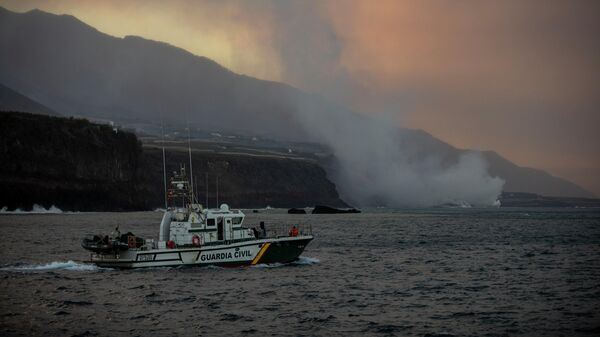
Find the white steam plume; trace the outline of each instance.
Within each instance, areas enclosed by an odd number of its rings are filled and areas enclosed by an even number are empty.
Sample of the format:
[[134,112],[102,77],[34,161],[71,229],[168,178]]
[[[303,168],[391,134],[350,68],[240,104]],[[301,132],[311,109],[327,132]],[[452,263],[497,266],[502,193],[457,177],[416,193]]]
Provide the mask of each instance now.
[[351,204],[359,206],[424,207],[451,203],[455,204],[466,203],[476,206],[490,206],[494,204],[502,190],[504,181],[497,177],[492,177],[488,174],[486,162],[480,152],[474,151],[465,152],[453,160],[449,160],[441,155],[431,151],[423,151],[416,155],[404,146],[400,127],[386,119],[360,116],[342,108],[337,108],[318,100],[301,100],[296,98],[291,101],[296,108],[293,115],[312,137],[330,147],[339,165],[332,177],[337,186],[342,198]]

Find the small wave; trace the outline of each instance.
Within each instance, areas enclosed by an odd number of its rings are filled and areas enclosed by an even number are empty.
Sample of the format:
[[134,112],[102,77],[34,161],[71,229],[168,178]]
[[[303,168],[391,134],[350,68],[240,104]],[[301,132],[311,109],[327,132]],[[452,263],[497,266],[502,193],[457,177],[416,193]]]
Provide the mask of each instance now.
[[270,264],[258,264],[250,266],[253,268],[276,268],[281,267],[286,265],[287,264],[277,263],[274,263]]
[[251,267],[255,268],[276,268],[284,266],[293,265],[312,265],[320,263],[319,259],[315,258],[300,256],[297,260],[286,264],[282,263],[262,264],[258,264]]
[[209,269],[218,270],[225,270],[226,268],[221,266],[213,265],[208,265],[206,266],[202,266],[202,269],[207,269],[211,270]]
[[444,208],[472,208],[473,206],[469,203],[465,201],[461,200],[458,200],[454,201],[450,201],[439,206],[439,207]]
[[0,270],[7,271],[49,271],[58,270],[81,271],[94,271],[102,269],[92,264],[78,263],[70,260],[66,262],[60,262],[56,261],[43,265],[39,264],[16,266],[12,266],[0,268]]
[[34,204],[31,211],[26,211],[19,208],[15,209],[16,210],[10,211],[9,212],[8,207],[5,206],[0,209],[0,213],[3,214],[63,214],[64,212],[60,209],[54,205],[51,206],[47,209],[40,205],[36,204]]
[[300,256],[298,260],[294,262],[293,263],[293,264],[304,265],[310,265],[319,264],[320,262],[321,261],[317,258],[315,258]]

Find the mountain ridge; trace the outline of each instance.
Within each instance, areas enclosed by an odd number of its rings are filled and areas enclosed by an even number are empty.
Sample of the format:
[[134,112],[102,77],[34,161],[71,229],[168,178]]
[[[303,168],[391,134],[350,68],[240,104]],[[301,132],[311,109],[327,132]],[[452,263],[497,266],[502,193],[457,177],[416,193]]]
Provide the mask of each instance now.
[[[16,13],[3,9],[0,16],[0,81],[26,96],[35,97],[43,104],[61,113],[89,118],[112,120],[142,128],[148,125],[157,126],[167,115],[170,120],[184,120],[197,127],[256,135],[291,141],[322,141],[302,126],[302,117],[295,112],[289,102],[299,102],[315,108],[317,112],[337,113],[361,122],[365,117],[314,94],[304,92],[284,83],[262,80],[233,72],[212,60],[164,42],[155,41],[132,35],[121,38],[105,34],[70,15],[60,16],[37,10],[24,13]],[[482,151],[485,158],[490,162],[490,173],[499,172],[511,190],[513,185],[518,185],[517,191],[580,197],[592,197],[591,192],[563,179],[522,168],[504,158]],[[412,159],[437,154],[443,163],[453,163],[463,154],[472,150],[460,150],[432,136],[423,130],[398,129],[400,146]],[[316,113],[316,121],[331,115]],[[556,185],[556,188],[545,188],[545,184]]]
[[0,83],[0,111],[24,111],[28,112],[48,115],[59,116],[60,114],[53,110],[39,103],[34,100],[11,89],[5,86]]

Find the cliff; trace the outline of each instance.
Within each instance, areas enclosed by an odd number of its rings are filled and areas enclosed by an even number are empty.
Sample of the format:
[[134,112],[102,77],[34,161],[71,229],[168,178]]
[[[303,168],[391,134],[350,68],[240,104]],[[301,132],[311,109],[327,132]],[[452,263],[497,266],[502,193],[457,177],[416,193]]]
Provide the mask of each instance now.
[[[163,205],[163,191],[162,152],[155,148],[144,148],[133,133],[93,123],[83,119],[63,118],[13,112],[0,112],[0,205],[10,208],[29,208],[35,203],[46,206],[55,205],[64,210],[97,211],[149,210]],[[205,201],[205,171],[209,178],[210,206],[216,206],[216,177],[219,176],[219,203],[228,203],[235,207],[263,207],[267,205],[275,207],[303,206],[321,203],[339,206],[345,205],[339,198],[334,185],[327,178],[323,169],[312,161],[237,155],[210,154],[194,151],[194,171],[198,177],[197,186],[201,202]],[[180,163],[189,163],[187,152],[169,150],[167,154],[167,172],[176,170]]]
[[[339,198],[334,184],[327,179],[325,172],[318,164],[310,161],[270,157],[258,157],[239,155],[203,153],[193,150],[193,169],[195,177],[194,182],[199,200],[204,205],[207,193],[206,174],[208,174],[208,206],[217,207],[216,193],[218,176],[218,203],[228,203],[234,207],[261,208],[268,205],[274,207],[308,206],[319,202],[340,206],[346,205]],[[163,203],[163,193],[162,152],[158,149],[144,148],[144,152],[142,166],[146,169],[142,170],[140,187],[159,199],[149,200],[145,208]],[[184,151],[168,151],[166,155],[168,173],[178,169],[180,162],[188,166],[189,160],[188,153]]]

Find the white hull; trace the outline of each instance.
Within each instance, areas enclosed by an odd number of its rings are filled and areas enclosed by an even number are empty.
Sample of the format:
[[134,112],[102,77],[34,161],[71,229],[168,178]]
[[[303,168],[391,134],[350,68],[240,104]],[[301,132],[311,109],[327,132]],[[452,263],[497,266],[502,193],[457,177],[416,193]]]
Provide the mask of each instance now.
[[312,238],[311,234],[294,237],[287,237],[251,240],[233,243],[200,247],[192,247],[169,249],[154,249],[144,250],[132,249],[116,254],[91,254],[91,262],[101,267],[118,268],[176,267],[181,266],[206,266],[210,265],[229,266],[235,266],[252,265],[260,263],[290,262],[298,258],[306,245]]

